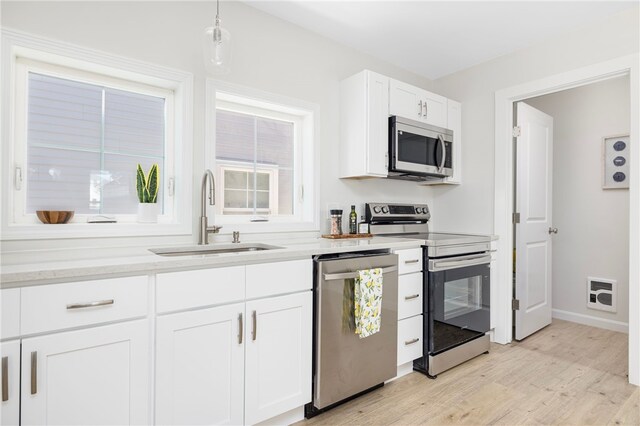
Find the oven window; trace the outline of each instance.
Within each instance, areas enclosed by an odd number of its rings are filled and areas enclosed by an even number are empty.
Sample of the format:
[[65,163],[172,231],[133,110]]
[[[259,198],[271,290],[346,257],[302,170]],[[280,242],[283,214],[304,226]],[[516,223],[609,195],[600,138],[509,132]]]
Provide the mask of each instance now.
[[482,309],[482,276],[476,276],[450,281],[444,283],[444,321]]

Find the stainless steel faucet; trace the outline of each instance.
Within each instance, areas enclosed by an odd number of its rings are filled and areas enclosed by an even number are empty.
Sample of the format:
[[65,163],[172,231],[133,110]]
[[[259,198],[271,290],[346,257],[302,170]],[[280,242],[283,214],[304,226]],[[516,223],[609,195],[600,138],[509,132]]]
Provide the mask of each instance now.
[[201,209],[200,224],[199,245],[204,245],[208,244],[208,233],[218,233],[222,226],[215,226],[209,227],[205,203],[207,182],[209,183],[209,204],[213,206],[215,203],[215,180],[211,170],[207,169],[202,177],[201,188]]

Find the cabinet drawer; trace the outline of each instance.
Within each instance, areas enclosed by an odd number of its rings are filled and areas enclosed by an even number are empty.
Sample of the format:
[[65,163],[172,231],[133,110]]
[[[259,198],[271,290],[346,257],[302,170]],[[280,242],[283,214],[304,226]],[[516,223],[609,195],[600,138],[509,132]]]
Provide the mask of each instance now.
[[423,353],[423,316],[421,315],[416,316],[398,321],[398,347],[397,364],[400,365],[414,360],[421,357]]
[[0,331],[0,337],[2,340],[18,336],[20,333],[20,289],[17,288],[13,289],[0,290],[0,311],[1,315],[0,322],[1,326]]
[[87,281],[71,283],[21,288],[21,334],[23,335],[60,329],[71,328],[131,318],[146,316],[148,310],[147,303],[147,295],[148,277],[144,276]]
[[271,263],[248,265],[246,268],[246,298],[250,299],[300,291],[308,290],[312,288],[313,271],[311,258],[301,260]]
[[200,307],[216,305],[244,300],[245,294],[245,267],[241,266],[167,273],[157,275],[156,284],[157,312],[162,313]]
[[423,310],[423,276],[421,272],[411,273],[413,274],[400,275],[398,278],[398,319],[401,320],[413,316],[421,314]]
[[422,271],[422,248],[413,249],[399,250],[395,252],[398,256],[398,273],[401,274],[413,273],[415,272]]

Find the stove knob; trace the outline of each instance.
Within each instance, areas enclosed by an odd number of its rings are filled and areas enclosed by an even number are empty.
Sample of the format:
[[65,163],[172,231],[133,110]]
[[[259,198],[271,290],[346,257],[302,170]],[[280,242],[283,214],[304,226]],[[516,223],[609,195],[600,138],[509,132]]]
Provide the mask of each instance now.
[[373,207],[373,212],[377,214],[379,214],[381,211],[380,207],[376,206]]
[[416,214],[418,214],[422,213],[422,209],[420,207],[416,207],[415,210]]
[[384,214],[388,214],[389,212],[389,208],[385,206],[383,206],[382,209],[382,213]]

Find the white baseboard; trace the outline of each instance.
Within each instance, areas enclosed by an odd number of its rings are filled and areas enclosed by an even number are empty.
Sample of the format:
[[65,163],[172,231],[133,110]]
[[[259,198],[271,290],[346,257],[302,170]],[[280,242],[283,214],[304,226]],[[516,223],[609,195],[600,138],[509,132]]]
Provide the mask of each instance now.
[[264,426],[271,426],[290,425],[299,421],[304,420],[304,406],[302,406],[286,412],[277,416],[264,421],[257,425]]
[[609,330],[626,333],[628,334],[628,323],[581,314],[556,309],[552,309],[552,317],[559,319]]

